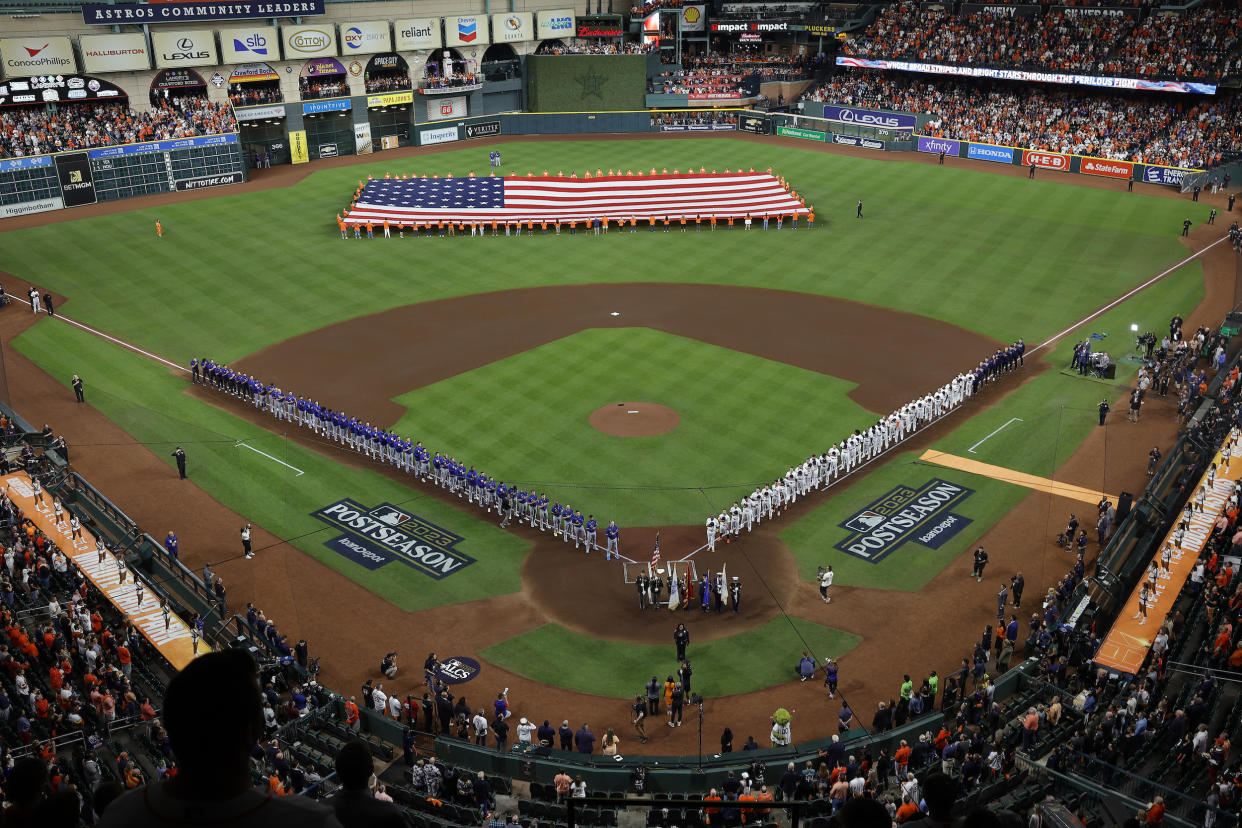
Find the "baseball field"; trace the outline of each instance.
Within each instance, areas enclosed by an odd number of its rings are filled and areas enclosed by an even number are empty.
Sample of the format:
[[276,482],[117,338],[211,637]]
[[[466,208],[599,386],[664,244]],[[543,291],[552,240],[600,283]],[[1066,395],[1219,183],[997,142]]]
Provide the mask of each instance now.
[[[1148,421],[1097,429],[1097,403],[1122,398],[1135,369],[1133,325],[1160,333],[1177,311],[1190,328],[1219,321],[1210,266],[1186,259],[1216,237],[1202,228],[1178,242],[1188,205],[1168,192],[1058,175],[1031,182],[969,161],[944,166],[753,139],[518,141],[263,171],[250,184],[186,201],[164,196],[23,221],[0,235],[4,289],[20,298],[30,284],[57,295],[60,319],[36,318],[19,303],[2,311],[10,395],[17,410],[66,434],[75,466],[157,537],[176,529],[187,566],[209,561],[228,583],[233,607],[252,600],[323,657],[325,683],[349,693],[395,648],[411,666],[428,652],[476,659],[483,667],[464,692],[484,700],[506,685],[523,716],[625,722],[622,699],[673,668],[672,626],[690,625],[696,684],[719,723],[762,733],[775,706],[828,710],[819,690],[789,682],[801,651],[840,658],[843,688],[858,709],[894,692],[903,672],[948,671],[994,613],[996,585],[967,580],[969,549],[984,541],[998,581],[1021,569],[1036,597],[1073,563],[1046,530],[1091,503],[1000,480],[993,467],[1109,493],[1141,490],[1144,448],[1172,433],[1171,401],[1153,401]],[[341,241],[333,218],[366,175],[477,172],[499,147],[508,173],[659,167],[773,168],[816,209],[815,229]],[[745,596],[738,612],[642,612],[620,566],[523,526],[505,529],[461,500],[260,412],[244,401],[192,384],[184,365],[206,356],[405,436],[622,527],[621,552],[646,563],[658,528],[664,560],[739,576]],[[806,499],[739,542],[702,552],[704,518],[916,397],[931,392],[1018,337],[1029,343],[1024,366],[827,492]],[[323,510],[343,502],[403,511],[461,565],[448,573],[347,553]],[[954,492],[920,528],[943,525],[935,536],[903,533],[866,558],[857,549],[870,521],[941,490]],[[1073,341],[1091,333],[1121,361],[1115,382],[1083,378],[1065,371]],[[597,427],[618,406],[673,412],[648,430]],[[813,583],[818,565],[834,566],[839,600],[823,605]],[[649,746],[661,754],[689,751],[691,734],[669,730]],[[256,560],[239,559],[238,525],[256,524]],[[830,731],[823,715],[794,720],[798,740]],[[169,453],[179,444],[189,456],[189,481],[179,482]],[[929,449],[984,465],[935,465],[919,458]],[[86,381],[87,406],[74,406],[68,382],[75,372]],[[418,686],[414,668],[393,683],[401,694]]]

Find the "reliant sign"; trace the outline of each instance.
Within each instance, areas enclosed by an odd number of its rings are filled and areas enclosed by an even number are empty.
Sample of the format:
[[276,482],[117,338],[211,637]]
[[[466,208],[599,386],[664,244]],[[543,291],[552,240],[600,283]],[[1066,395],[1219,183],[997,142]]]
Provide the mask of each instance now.
[[408,18],[394,20],[395,51],[416,51],[442,48],[441,27],[441,22],[439,18]]
[[898,486],[837,525],[849,532],[846,537],[833,548],[876,564],[903,544],[913,541],[927,548],[938,549],[973,521],[948,510],[963,501],[974,492],[959,484],[936,478],[918,487]]
[[386,502],[372,509],[345,498],[315,512],[310,515],[343,533],[325,542],[326,546],[367,569],[374,570],[394,561],[399,561],[437,580],[447,577],[474,563],[475,559],[454,549],[464,538]]

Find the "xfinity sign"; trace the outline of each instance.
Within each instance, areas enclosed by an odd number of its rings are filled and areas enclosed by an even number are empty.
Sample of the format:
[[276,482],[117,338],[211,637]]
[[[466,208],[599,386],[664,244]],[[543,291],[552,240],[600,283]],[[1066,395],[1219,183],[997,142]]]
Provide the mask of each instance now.
[[824,110],[824,117],[829,120],[865,126],[893,129],[914,129],[917,124],[917,118],[913,115],[882,112],[871,110],[825,105]]

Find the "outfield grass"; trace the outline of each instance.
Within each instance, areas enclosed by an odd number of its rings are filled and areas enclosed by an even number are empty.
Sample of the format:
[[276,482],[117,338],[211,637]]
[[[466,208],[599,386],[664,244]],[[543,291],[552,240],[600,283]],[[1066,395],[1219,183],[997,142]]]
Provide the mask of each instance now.
[[[918,461],[919,452],[904,452],[783,530],[780,536],[797,557],[801,578],[814,581],[817,565],[832,564],[839,584],[917,591],[1029,493],[1030,489]],[[1103,397],[1113,400],[1138,369],[1132,361],[1121,361],[1115,383],[1099,382],[1055,370],[1068,364],[1075,341],[1090,333],[1108,333],[1105,346],[1119,358],[1132,351],[1131,324],[1140,324],[1140,330],[1162,331],[1175,310],[1185,312],[1199,304],[1203,296],[1202,268],[1196,261],[1115,308],[1066,339],[1045,357],[1054,367],[1012,393],[990,410],[965,420],[932,448],[1042,477],[1051,477],[1098,424],[1097,404]],[[837,524],[897,485],[920,485],[935,476],[974,489],[976,493],[950,510],[974,521],[939,551],[908,543],[876,564],[833,549],[849,533]],[[1105,480],[1102,469],[1099,479],[1065,482],[1117,492],[1116,483]],[[1023,420],[990,437],[971,454],[967,450],[1015,416]],[[1051,538],[1030,537],[1031,554],[1036,554]],[[1147,405],[1163,405],[1157,399]]]
[[[415,487],[410,487],[365,468],[352,468],[185,394],[186,381],[147,359],[63,323],[44,318],[13,342],[18,349],[65,383],[75,372],[90,379],[87,401],[169,465],[169,481],[176,483],[171,451],[178,443],[186,450],[190,478],[222,503],[399,607],[409,610],[453,604],[521,590],[520,568],[529,544],[493,524],[442,504]],[[438,581],[396,561],[370,572],[322,545],[339,534],[309,514],[346,496],[369,507],[388,501],[465,538],[455,547],[478,562]],[[143,450],[139,447],[109,446],[92,447],[75,441],[73,433],[67,435],[74,451],[94,451],[124,463],[126,452]],[[239,551],[235,534],[219,539],[217,560]],[[305,472],[301,475],[240,445],[238,440]],[[158,535],[177,526],[176,515],[168,515],[168,526],[150,527]]]
[[[333,219],[366,173],[421,171],[462,174],[483,165],[490,143],[399,161],[377,156],[371,163],[317,171],[295,187],[232,195],[0,234],[0,254],[9,273],[68,297],[63,312],[177,361],[205,355],[228,361],[304,332],[372,311],[449,296],[537,285],[645,281],[738,284],[833,295],[939,318],[999,339],[1040,341],[1087,308],[1095,308],[1185,255],[1175,240],[1187,207],[1180,201],[891,160],[870,160],[728,139],[526,143],[504,145],[505,171],[579,170],[603,166],[775,168],[818,210],[816,231],[700,234],[625,234],[473,239],[340,241]],[[854,219],[854,202],[864,199],[867,219]],[[161,240],[152,231],[157,216],[166,230]]]
[[[667,645],[641,645],[602,640],[583,635],[551,623],[483,650],[479,655],[493,664],[533,680],[576,691],[612,698],[625,698],[641,692],[653,674],[663,683],[668,674],[677,675],[676,650],[671,642]],[[794,680],[794,670],[803,651],[809,651],[821,665],[826,657],[839,658],[862,641],[856,635],[798,618],[779,618],[731,637],[690,645],[687,654],[693,668],[692,690],[710,699],[755,691]]]
[[[401,396],[395,400],[409,410],[396,429],[420,434],[426,444],[439,447],[505,480],[543,491],[555,500],[594,512],[602,522],[615,518],[622,526],[698,523],[699,516],[752,492],[757,481],[771,480],[822,442],[826,426],[842,433],[869,425],[876,419],[847,396],[855,384],[834,377],[647,328],[586,330]],[[655,402],[675,410],[682,420],[672,431],[653,437],[625,438],[604,434],[591,427],[587,417],[598,407],[621,401]]]

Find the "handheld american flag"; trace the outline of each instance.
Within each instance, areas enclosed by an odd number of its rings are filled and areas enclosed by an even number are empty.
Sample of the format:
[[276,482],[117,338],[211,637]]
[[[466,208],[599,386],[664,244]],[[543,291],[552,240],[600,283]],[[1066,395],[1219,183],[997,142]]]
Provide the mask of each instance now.
[[557,176],[379,179],[368,181],[345,220],[346,224],[428,224],[440,222],[580,222],[599,217],[614,222],[720,218],[805,215],[811,211],[771,172],[739,172],[636,176],[616,175],[579,179]]
[[658,564],[661,558],[659,542],[659,531],[657,531],[651,562],[652,565]]

